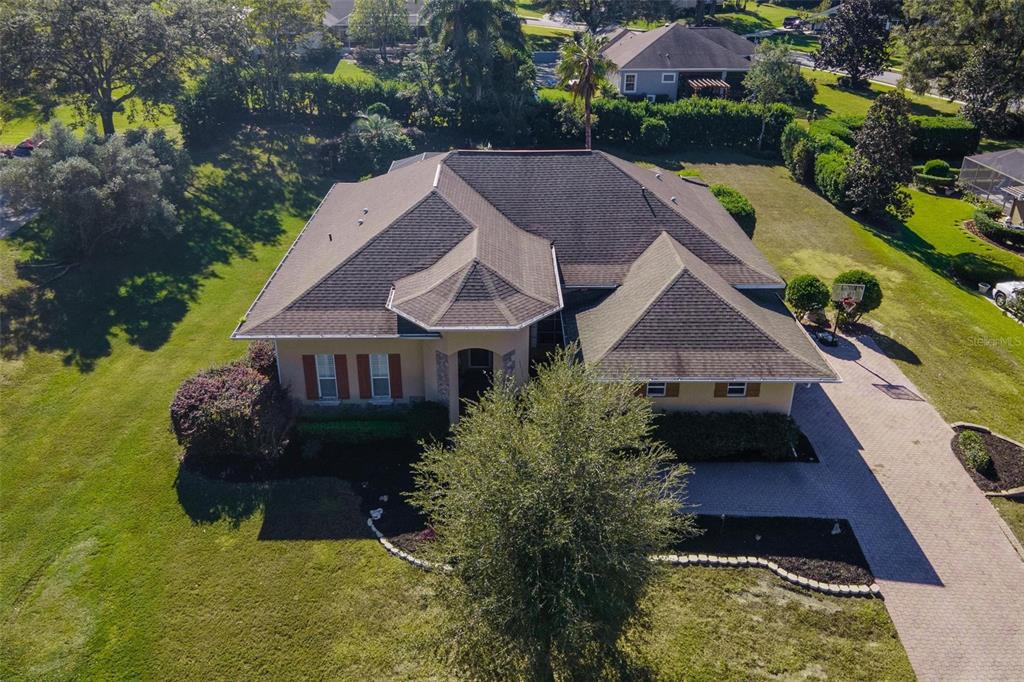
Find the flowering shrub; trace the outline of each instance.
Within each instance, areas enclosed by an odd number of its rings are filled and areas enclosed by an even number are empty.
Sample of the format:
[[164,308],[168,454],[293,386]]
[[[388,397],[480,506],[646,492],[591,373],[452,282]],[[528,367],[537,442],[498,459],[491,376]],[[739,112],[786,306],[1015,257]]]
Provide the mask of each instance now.
[[187,459],[208,462],[217,461],[269,459],[278,455],[290,421],[291,409],[284,392],[275,380],[242,362],[234,363],[202,371],[186,379],[180,386],[170,406],[172,427]]

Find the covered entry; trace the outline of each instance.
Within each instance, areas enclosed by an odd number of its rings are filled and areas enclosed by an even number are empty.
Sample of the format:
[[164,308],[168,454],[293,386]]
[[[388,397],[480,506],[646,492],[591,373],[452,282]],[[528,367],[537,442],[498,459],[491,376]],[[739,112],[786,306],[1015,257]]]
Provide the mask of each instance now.
[[493,376],[494,358],[492,351],[481,348],[471,348],[458,351],[458,380],[459,414],[463,413],[465,409],[465,400],[476,401],[483,392],[490,388]]

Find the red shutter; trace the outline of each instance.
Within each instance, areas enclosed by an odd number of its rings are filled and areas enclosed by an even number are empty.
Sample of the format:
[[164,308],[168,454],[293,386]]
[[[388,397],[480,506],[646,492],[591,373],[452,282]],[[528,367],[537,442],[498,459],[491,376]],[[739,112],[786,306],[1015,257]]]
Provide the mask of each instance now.
[[727,397],[727,383],[716,383],[714,386],[714,397],[718,398],[721,397]]
[[339,399],[346,400],[350,398],[348,370],[347,367],[347,356],[343,354],[337,354],[333,357],[335,358],[336,377],[338,388]]
[[372,395],[370,373],[369,355],[365,354],[357,354],[357,374],[360,397],[362,399],[371,399]]
[[397,353],[392,353],[388,355],[391,396],[394,399],[401,399],[403,396],[403,390],[401,368],[401,356]]
[[317,400],[319,396],[318,380],[316,366],[315,355],[302,355],[304,379],[305,377],[305,386],[306,398],[310,400]]

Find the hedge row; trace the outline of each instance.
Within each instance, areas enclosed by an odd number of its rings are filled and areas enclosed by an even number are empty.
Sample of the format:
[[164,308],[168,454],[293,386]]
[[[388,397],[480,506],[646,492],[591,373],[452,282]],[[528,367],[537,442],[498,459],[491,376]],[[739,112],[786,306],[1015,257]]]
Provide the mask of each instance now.
[[[658,119],[664,122],[668,130],[668,144],[678,147],[722,148],[726,147],[756,149],[761,130],[762,120],[760,108],[749,103],[720,99],[690,98],[662,104],[616,98],[595,100],[593,110],[597,120],[593,133],[597,139],[619,144],[631,142],[641,144],[645,141],[642,132],[645,120]],[[794,118],[794,110],[789,106],[778,104],[770,108],[765,129],[764,148],[777,150],[781,133]]]
[[1024,249],[1024,230],[1010,228],[990,217],[984,211],[976,210],[973,217],[977,228],[986,238],[1009,247],[1019,249]]
[[[981,131],[972,123],[957,116],[910,116],[914,128],[911,149],[912,156],[916,159],[928,159],[939,158],[958,159],[976,153],[981,137]],[[863,124],[864,116],[842,116],[819,119],[811,124],[810,129],[812,134],[832,135],[850,145],[855,143],[855,133]]]
[[400,121],[407,121],[411,113],[410,100],[402,95],[403,87],[400,82],[375,80],[357,81],[339,80],[323,74],[296,74],[291,77],[285,90],[280,113],[342,118],[351,116],[377,102],[384,103],[390,109],[390,117]]
[[394,439],[417,441],[425,439],[444,439],[449,427],[448,407],[435,402],[425,401],[415,403],[407,407],[375,408],[311,408],[304,412],[296,425],[296,433],[305,441],[313,440],[333,444],[361,444]]
[[771,461],[793,459],[800,433],[795,421],[788,415],[781,414],[740,412],[732,413],[709,413],[679,412],[660,415],[656,421],[655,438],[664,442],[677,454],[680,460],[688,462],[747,458],[756,457]]

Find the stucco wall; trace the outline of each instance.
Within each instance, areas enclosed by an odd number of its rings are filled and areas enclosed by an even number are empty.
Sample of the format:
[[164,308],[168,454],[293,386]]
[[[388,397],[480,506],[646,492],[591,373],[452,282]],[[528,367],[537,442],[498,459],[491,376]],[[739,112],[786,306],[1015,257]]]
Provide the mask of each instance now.
[[656,410],[663,411],[693,411],[710,412],[755,411],[790,413],[794,388],[793,383],[761,383],[759,397],[714,397],[714,383],[679,383],[679,397],[651,398]]
[[[673,101],[676,97],[678,82],[662,83],[661,78],[662,73],[675,73],[671,71],[630,71],[629,69],[617,72],[616,76],[618,80],[616,84],[622,94],[642,96],[651,95],[664,95]],[[637,88],[635,93],[626,93],[624,89],[624,76],[628,73],[635,73],[637,77]]]

